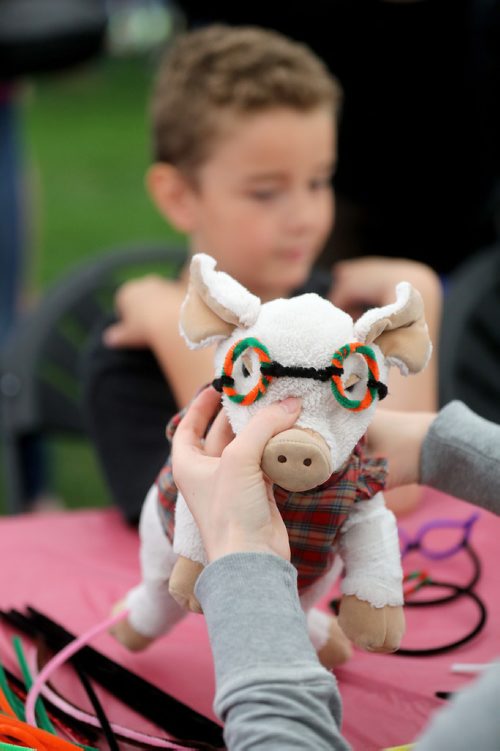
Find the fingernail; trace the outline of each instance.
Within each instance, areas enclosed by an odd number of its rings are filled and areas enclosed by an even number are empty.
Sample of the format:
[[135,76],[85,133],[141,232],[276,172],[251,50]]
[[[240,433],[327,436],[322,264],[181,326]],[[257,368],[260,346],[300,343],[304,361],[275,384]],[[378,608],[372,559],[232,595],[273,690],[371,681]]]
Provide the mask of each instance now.
[[301,405],[301,399],[297,397],[290,397],[280,402],[280,405],[283,410],[288,413],[292,413],[297,412]]

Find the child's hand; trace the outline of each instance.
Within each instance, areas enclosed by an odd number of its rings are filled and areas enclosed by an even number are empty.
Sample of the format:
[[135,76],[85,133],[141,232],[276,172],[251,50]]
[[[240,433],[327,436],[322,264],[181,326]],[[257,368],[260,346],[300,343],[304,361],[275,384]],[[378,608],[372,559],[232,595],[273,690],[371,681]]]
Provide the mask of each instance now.
[[388,258],[377,256],[369,256],[335,262],[332,269],[333,279],[333,290],[330,298],[333,304],[345,311],[355,320],[369,308],[379,307],[393,302],[395,286],[402,281],[408,281],[421,292],[425,291],[430,283],[430,271],[420,263],[407,259]]
[[115,307],[120,321],[110,326],[104,331],[103,340],[109,347],[146,347],[151,346],[159,326],[166,326],[172,315],[172,296],[177,297],[175,288],[171,281],[155,275],[149,275],[142,278],[125,282],[119,289],[115,297]]
[[[218,406],[220,397],[212,388],[207,388],[195,399],[178,427],[174,437],[172,459],[174,479],[182,493],[198,525],[210,561],[233,552],[268,552],[290,559],[288,534],[273,497],[271,484],[264,476],[260,467],[263,451],[270,438],[294,424],[300,412],[300,400],[293,398],[263,408],[256,413],[241,432],[232,440],[223,418],[216,419],[204,444],[203,439],[206,429]],[[221,456],[210,456],[206,448],[208,443],[212,452],[217,445]]]

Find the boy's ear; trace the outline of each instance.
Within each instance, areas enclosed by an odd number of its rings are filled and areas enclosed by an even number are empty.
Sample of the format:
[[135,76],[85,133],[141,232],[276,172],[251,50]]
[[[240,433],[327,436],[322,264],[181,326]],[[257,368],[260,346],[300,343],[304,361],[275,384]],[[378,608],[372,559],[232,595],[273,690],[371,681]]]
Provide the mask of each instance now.
[[176,229],[187,234],[192,230],[194,203],[193,187],[179,169],[167,163],[155,163],[148,170],[146,174],[146,185],[149,193],[160,213],[165,216]]

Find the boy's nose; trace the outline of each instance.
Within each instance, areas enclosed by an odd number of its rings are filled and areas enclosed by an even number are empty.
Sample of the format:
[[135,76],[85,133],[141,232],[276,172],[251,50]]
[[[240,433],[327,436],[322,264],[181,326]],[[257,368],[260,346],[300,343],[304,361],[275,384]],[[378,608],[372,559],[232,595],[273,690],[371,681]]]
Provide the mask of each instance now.
[[320,215],[317,199],[314,196],[301,194],[297,196],[291,203],[289,215],[289,225],[294,232],[303,233],[315,228],[318,223]]

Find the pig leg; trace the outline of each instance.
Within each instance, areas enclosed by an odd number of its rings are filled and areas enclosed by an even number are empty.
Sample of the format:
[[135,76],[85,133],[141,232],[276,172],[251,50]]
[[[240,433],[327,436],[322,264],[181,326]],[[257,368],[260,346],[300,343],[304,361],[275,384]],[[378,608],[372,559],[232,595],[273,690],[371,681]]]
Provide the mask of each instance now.
[[127,609],[129,614],[110,630],[114,637],[132,651],[142,650],[159,636],[166,632],[186,614],[185,610],[173,599],[168,590],[169,581],[177,556],[173,551],[172,546],[162,528],[157,505],[157,488],[153,486],[146,497],[141,513],[139,531],[141,543],[140,550],[140,557],[142,580],[140,584],[128,592],[124,600],[117,604],[113,610]]
[[195,584],[204,567],[208,562],[199,530],[193,517],[181,493],[178,491],[175,514],[175,532],[173,545],[174,551],[178,556],[170,578],[169,589],[172,596],[182,607],[197,613],[202,613],[202,609],[194,593]]
[[340,557],[336,555],[330,570],[314,584],[301,594],[301,603],[306,615],[306,619],[309,636],[322,665],[328,669],[336,668],[352,657],[352,644],[339,625],[336,617],[313,606],[320,599],[331,590],[334,583],[339,577],[344,566]]
[[317,653],[321,664],[328,669],[332,669],[341,665],[351,658],[352,654],[352,648],[351,643],[344,633],[339,625],[336,617],[328,614],[316,608],[311,608],[306,615],[307,625],[309,636]]

